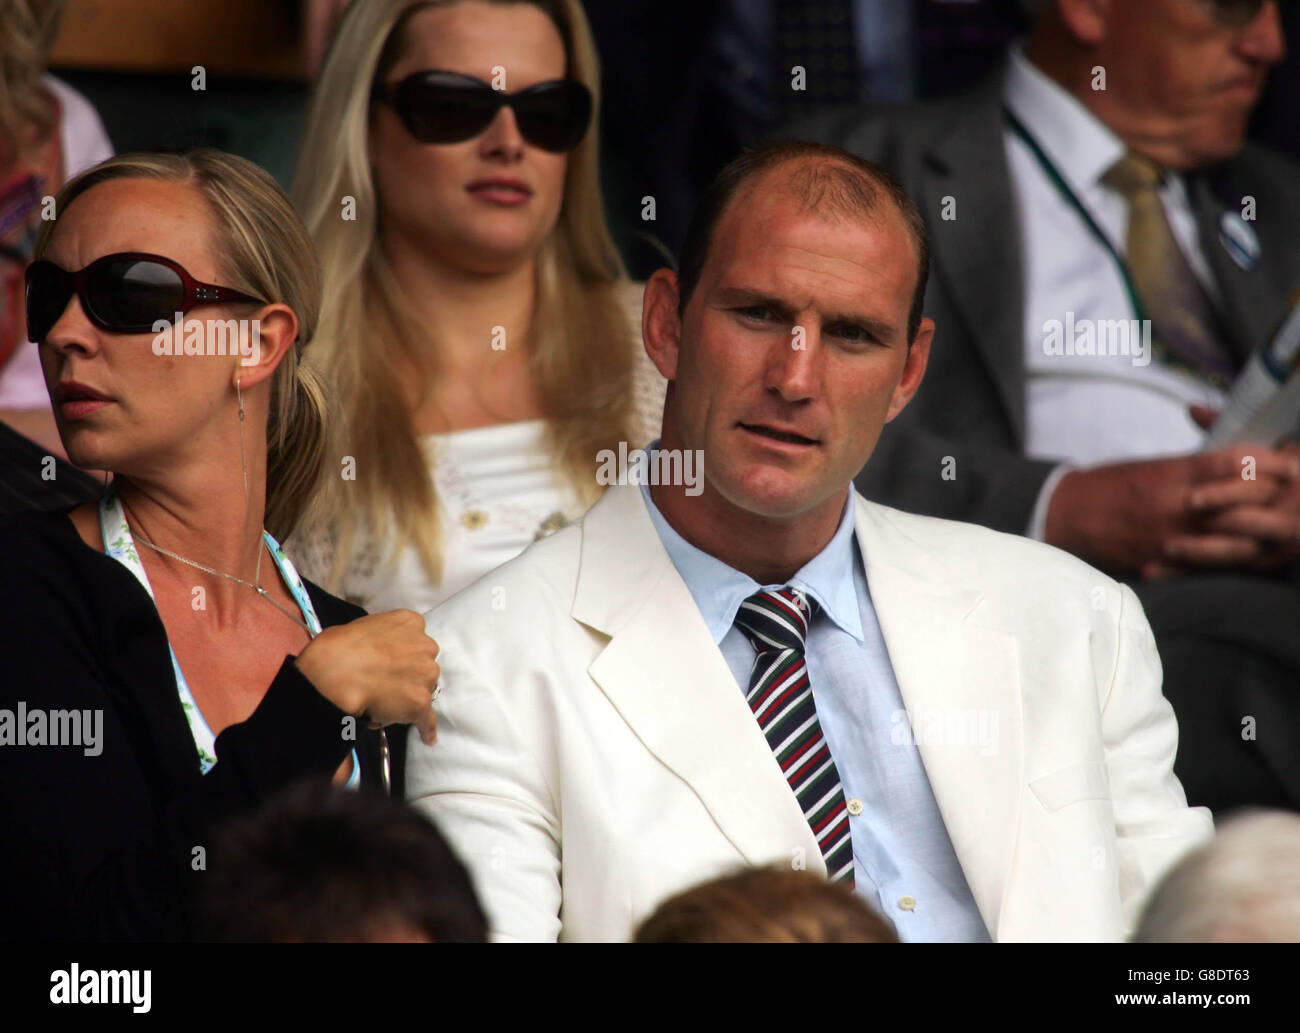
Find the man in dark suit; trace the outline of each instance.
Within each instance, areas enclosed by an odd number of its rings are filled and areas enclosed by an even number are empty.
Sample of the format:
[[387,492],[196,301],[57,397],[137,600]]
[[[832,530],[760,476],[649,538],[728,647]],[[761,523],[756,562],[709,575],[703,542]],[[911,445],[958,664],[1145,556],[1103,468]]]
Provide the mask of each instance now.
[[1244,141],[1245,126],[1268,69],[1285,51],[1275,0],[1037,0],[1033,32],[999,77],[968,94],[924,106],[830,113],[793,133],[837,144],[892,168],[921,207],[932,232],[934,263],[924,310],[938,324],[926,387],[885,436],[857,486],[868,496],[901,508],[975,522],[1044,539],[1136,584],[1161,647],[1166,687],[1184,733],[1178,771],[1191,800],[1222,810],[1244,802],[1300,807],[1300,592],[1294,570],[1300,543],[1300,448],[1234,448],[1203,452],[1203,431],[1249,354],[1270,338],[1300,277],[1300,168]]
[[[779,125],[826,104],[853,100],[893,101],[948,92],[982,77],[999,59],[1002,48],[1024,27],[1023,14],[1003,0],[584,0],[602,63],[601,140],[607,209],[624,257],[638,280],[664,265],[663,247],[678,254],[691,213],[712,177],[743,148],[755,144]],[[806,72],[796,91],[791,82],[795,65]],[[646,198],[655,198],[655,213],[650,219]]]

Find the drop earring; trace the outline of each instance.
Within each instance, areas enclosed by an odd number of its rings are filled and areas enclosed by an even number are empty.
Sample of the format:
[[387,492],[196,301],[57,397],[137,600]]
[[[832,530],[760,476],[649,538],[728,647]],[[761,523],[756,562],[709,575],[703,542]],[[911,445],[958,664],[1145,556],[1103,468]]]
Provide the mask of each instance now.
[[243,475],[243,481],[246,509],[250,503],[247,476],[247,468],[244,435],[244,427],[246,416],[239,376],[236,380],[240,441],[241,464]]

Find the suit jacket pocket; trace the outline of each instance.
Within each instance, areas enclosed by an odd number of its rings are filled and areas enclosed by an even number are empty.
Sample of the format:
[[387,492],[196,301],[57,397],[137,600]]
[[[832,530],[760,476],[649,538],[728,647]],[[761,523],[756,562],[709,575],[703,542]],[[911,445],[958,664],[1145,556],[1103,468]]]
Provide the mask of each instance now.
[[1032,780],[1029,784],[1043,808],[1051,814],[1073,803],[1091,799],[1110,800],[1110,794],[1107,773],[1104,765],[1099,763],[1074,764]]

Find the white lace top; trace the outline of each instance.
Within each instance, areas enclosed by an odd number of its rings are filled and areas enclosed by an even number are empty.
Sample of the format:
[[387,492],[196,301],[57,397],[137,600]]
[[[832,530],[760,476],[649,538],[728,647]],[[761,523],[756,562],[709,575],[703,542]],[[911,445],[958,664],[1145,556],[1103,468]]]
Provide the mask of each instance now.
[[[523,551],[530,544],[583,515],[583,503],[556,464],[546,439],[546,421],[537,419],[420,437],[420,443],[429,464],[439,501],[443,566],[442,581],[431,584],[413,547],[404,547],[396,556],[372,535],[361,535],[337,593],[374,613],[401,607],[423,613]],[[632,427],[635,439],[628,448],[641,448],[659,435],[666,382],[641,351],[635,366]],[[326,536],[295,537],[285,547],[301,574],[326,586],[335,548]],[[635,309],[639,318],[639,295]]]
[[546,442],[546,421],[538,419],[421,437],[420,443],[428,460],[439,496],[444,577],[439,584],[430,583],[414,547],[402,550],[392,563],[355,564],[343,586],[345,595],[373,613],[401,607],[424,612],[518,554],[531,543],[582,515],[584,508],[574,489],[554,465]]

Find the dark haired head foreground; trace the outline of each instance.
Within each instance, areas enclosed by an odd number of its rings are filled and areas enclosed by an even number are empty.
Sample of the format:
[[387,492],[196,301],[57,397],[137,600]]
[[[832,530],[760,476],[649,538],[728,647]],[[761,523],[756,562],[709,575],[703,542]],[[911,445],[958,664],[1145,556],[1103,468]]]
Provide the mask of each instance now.
[[[1209,833],[1208,815],[1188,809],[1171,767],[1177,735],[1148,627],[1132,592],[1072,557],[1032,541],[887,509],[852,492],[851,482],[921,384],[936,325],[918,314],[926,254],[915,211],[881,170],[832,147],[778,145],[744,156],[721,174],[696,222],[680,274],[659,269],[647,283],[642,328],[646,351],[668,381],[661,440],[651,446],[643,481],[613,485],[577,526],[562,530],[425,616],[444,648],[442,707],[447,729],[432,749],[410,740],[407,797],[437,821],[471,869],[498,939],[622,940],[662,900],[738,864],[799,866],[850,887],[907,941],[1123,939],[1137,898],[1166,865]],[[703,461],[703,482],[684,477],[686,458]]]
[[634,939],[641,943],[760,942],[785,943],[898,943],[894,929],[848,888],[802,871],[772,867],[745,870],[696,886],[665,901],[639,928]]
[[466,871],[435,827],[414,811],[388,798],[336,789],[323,780],[300,783],[253,814],[229,823],[215,838],[203,891],[203,938],[229,942],[483,942],[487,926]]

